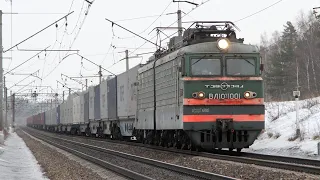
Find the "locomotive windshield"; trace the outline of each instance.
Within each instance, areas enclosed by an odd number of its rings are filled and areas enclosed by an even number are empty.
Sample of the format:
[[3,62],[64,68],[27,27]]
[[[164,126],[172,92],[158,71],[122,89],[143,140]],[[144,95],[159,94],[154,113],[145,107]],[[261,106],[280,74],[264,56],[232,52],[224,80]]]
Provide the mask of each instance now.
[[227,75],[236,76],[245,76],[256,75],[256,63],[255,59],[249,58],[247,59],[227,59],[226,62],[226,73]]
[[191,59],[191,67],[192,75],[198,76],[201,75],[221,75],[221,60],[219,59],[215,59],[193,58],[195,59]]

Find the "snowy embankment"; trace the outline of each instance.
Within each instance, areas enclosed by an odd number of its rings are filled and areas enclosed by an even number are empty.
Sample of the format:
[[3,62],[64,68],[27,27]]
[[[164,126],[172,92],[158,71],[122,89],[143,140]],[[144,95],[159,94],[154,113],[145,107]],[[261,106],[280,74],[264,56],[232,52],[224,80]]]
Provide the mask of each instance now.
[[296,110],[295,101],[279,102],[273,102],[265,103],[266,109],[265,113],[266,117],[265,121],[265,132],[261,134],[251,147],[245,151],[268,154],[299,157],[316,159],[320,160],[320,156],[318,154],[317,145],[320,140],[320,97],[317,98],[302,100],[298,102],[299,112],[298,110],[299,115],[298,122],[301,134],[299,138],[296,137]]
[[0,145],[0,177],[7,180],[24,179],[40,180],[47,179],[43,174],[39,165],[31,152],[25,144],[23,140],[15,133],[11,133],[5,141],[5,146]]

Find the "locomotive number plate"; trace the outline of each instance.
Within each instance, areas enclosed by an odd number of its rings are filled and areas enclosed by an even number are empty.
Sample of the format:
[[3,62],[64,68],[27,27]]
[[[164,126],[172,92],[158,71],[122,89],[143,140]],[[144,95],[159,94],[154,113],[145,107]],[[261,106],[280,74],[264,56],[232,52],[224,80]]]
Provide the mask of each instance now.
[[193,110],[192,108],[192,113],[196,113],[194,114],[201,113],[209,113],[210,111],[210,109],[208,108],[194,108]]
[[209,99],[240,99],[241,97],[240,98],[240,93],[209,93]]

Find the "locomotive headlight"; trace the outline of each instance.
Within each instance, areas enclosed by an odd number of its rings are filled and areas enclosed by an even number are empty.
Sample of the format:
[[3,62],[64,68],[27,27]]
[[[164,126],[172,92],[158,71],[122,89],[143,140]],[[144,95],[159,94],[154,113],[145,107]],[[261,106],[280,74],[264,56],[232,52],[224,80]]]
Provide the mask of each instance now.
[[248,99],[255,98],[257,97],[257,93],[255,92],[250,91],[246,91],[244,94],[244,98]]
[[229,45],[229,40],[225,38],[222,38],[217,41],[218,43],[218,47],[220,50],[224,50],[228,49]]
[[198,98],[202,99],[205,98],[205,93],[203,92],[199,92],[198,94]]
[[245,92],[244,95],[245,98],[250,98],[250,92]]

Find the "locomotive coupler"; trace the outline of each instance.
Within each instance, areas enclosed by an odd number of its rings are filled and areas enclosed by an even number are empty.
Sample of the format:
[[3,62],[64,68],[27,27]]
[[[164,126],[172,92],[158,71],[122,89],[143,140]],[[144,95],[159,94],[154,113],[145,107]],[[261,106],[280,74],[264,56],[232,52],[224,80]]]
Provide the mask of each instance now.
[[216,126],[217,126],[217,130],[224,132],[229,131],[227,130],[232,130],[233,128],[233,119],[217,119]]

